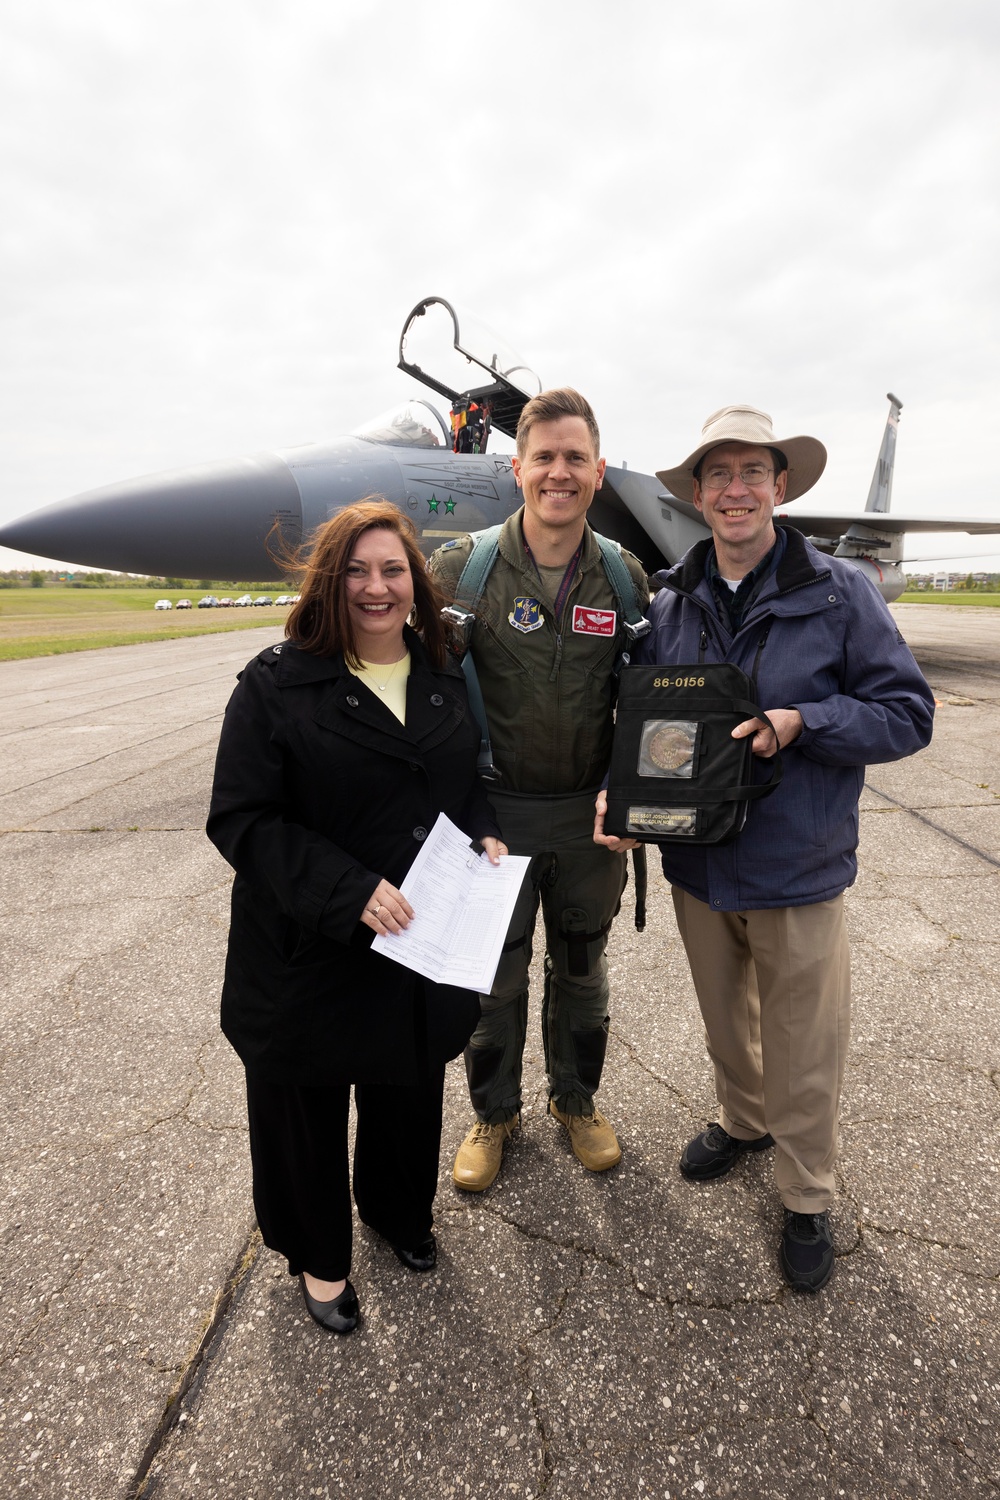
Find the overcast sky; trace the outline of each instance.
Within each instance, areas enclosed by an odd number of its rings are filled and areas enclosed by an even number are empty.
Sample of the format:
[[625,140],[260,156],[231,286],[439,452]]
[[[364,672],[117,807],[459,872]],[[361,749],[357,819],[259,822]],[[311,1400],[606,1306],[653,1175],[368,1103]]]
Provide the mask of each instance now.
[[[501,7],[383,0],[2,0],[0,48],[0,295],[2,299],[0,519],[136,474],[336,436],[420,388],[394,367],[404,315],[427,293],[455,298],[504,335],[549,384],[574,383],[596,406],[608,461],[650,471],[679,462],[696,444],[705,415],[725,402],[748,401],[772,412],[777,433],[814,433],[831,451],[816,507],[863,507],[892,389],[903,400],[893,505],[899,512],[1000,518],[1000,484],[982,471],[1000,411],[997,0],[844,0],[819,7],[792,0],[615,1],[509,0]],[[1000,539],[911,537],[906,556],[967,558],[984,552],[1000,567]],[[0,549],[0,567],[23,565],[20,556]]]

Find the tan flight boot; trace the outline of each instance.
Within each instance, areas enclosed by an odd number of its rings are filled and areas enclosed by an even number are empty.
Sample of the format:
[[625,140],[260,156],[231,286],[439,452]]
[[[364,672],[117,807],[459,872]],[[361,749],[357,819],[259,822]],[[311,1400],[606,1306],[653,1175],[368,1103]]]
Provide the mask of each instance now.
[[481,1192],[490,1186],[496,1177],[500,1168],[505,1143],[520,1125],[520,1115],[492,1125],[478,1121],[466,1137],[456,1155],[453,1170],[453,1182],[458,1188],[472,1192]]
[[573,1152],[584,1167],[593,1172],[605,1171],[615,1165],[621,1160],[621,1150],[612,1126],[599,1110],[595,1109],[592,1115],[578,1116],[565,1114],[556,1107],[555,1100],[549,1100],[549,1113],[562,1123],[568,1131]]

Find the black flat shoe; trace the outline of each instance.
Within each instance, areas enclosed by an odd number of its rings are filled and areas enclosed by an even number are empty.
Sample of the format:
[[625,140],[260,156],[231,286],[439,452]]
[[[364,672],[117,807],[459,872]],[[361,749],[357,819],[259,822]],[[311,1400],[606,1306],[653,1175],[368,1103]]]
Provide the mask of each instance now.
[[394,1245],[390,1246],[398,1258],[407,1268],[415,1272],[427,1272],[435,1267],[437,1255],[437,1249],[435,1237],[431,1234],[426,1241],[412,1248],[405,1248]]
[[307,1310],[316,1323],[328,1331],[340,1334],[349,1333],[357,1327],[359,1316],[359,1305],[356,1293],[349,1279],[344,1289],[334,1300],[320,1301],[312,1297],[307,1288],[303,1275],[299,1277]]

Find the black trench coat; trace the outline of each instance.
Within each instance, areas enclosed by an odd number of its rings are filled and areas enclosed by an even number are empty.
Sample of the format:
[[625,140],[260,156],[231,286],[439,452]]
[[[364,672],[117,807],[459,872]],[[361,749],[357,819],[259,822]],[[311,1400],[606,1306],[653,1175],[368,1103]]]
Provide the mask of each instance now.
[[222,1028],[252,1077],[298,1086],[369,1082],[411,1084],[462,1050],[479,1017],[479,999],[469,991],[431,984],[402,966],[369,950],[374,934],[358,920],[382,876],[398,887],[440,811],[476,839],[500,833],[475,771],[480,732],[468,712],[463,673],[454,662],[435,670],[414,632],[406,630],[411,659],[404,726],[341,660],[313,656],[288,643],[265,650],[245,667],[226,711],[206,832],[236,872],[222,1003]]

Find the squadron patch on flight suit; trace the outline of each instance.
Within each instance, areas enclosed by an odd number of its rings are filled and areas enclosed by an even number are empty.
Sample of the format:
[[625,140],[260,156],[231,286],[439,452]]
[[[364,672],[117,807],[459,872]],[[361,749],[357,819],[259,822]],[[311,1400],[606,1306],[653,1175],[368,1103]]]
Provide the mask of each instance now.
[[573,609],[572,622],[572,632],[603,636],[615,636],[617,628],[617,612],[612,609],[598,609],[576,604]]
[[518,596],[513,599],[513,610],[508,616],[508,623],[515,629],[522,633],[530,633],[542,627],[544,621],[539,600],[523,596]]

